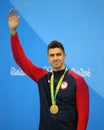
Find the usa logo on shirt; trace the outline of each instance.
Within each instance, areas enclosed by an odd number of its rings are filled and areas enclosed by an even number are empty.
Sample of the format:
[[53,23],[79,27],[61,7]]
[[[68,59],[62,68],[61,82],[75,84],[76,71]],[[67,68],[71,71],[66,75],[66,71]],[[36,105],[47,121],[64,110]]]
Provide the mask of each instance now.
[[66,89],[68,86],[68,82],[64,82],[66,81],[62,82],[61,87],[61,89]]

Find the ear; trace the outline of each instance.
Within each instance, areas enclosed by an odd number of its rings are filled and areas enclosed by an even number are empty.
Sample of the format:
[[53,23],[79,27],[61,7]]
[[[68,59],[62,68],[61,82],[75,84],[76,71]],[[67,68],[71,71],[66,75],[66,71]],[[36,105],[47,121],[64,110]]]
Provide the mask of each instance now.
[[47,56],[47,60],[49,61],[49,56]]
[[66,59],[66,54],[64,52],[64,59]]

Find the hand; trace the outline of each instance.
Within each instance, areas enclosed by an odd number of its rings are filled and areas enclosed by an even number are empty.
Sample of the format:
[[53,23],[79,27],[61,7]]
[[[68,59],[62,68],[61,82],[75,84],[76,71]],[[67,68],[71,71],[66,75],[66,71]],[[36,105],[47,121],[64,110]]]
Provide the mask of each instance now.
[[20,16],[18,16],[18,14],[16,10],[15,9],[11,9],[10,11],[10,15],[7,14],[8,23],[10,30],[10,32],[13,36],[16,32],[16,30],[20,20]]

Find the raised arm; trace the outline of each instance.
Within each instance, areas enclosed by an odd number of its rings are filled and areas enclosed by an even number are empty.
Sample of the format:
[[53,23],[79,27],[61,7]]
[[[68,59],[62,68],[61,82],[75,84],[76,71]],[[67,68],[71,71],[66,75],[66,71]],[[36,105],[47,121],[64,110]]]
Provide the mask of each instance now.
[[41,68],[34,65],[26,56],[19,41],[18,35],[16,31],[17,28],[20,21],[20,17],[17,15],[17,11],[13,9],[10,11],[10,15],[7,15],[9,28],[10,28],[11,38],[11,46],[14,58],[16,62],[23,71],[30,77],[35,81],[38,82],[38,80],[44,76],[47,72],[47,71]]

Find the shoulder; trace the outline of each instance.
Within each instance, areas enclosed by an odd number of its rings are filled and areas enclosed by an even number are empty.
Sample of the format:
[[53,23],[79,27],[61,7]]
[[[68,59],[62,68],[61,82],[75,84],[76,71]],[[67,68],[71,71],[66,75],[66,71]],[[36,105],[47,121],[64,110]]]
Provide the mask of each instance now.
[[68,74],[72,76],[73,78],[77,80],[78,79],[82,79],[83,77],[71,70],[68,70]]
[[70,75],[75,79],[77,86],[81,86],[86,85],[87,87],[87,84],[84,78],[80,75],[76,73],[71,70],[69,70],[68,73]]

